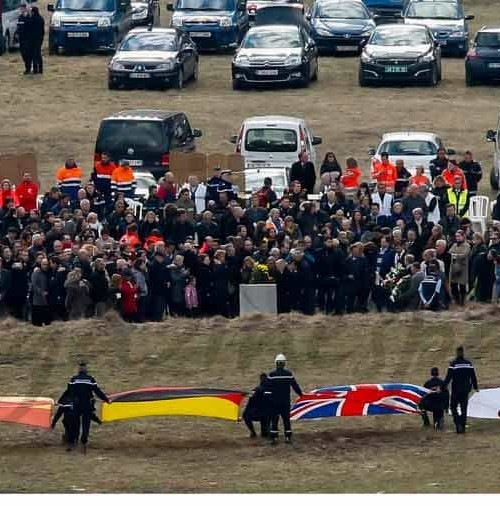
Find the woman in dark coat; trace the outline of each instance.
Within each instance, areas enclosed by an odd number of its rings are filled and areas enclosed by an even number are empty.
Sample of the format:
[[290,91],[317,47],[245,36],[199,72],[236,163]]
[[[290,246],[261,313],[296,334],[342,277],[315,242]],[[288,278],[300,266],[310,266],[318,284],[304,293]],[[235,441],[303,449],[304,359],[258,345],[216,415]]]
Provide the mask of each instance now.
[[214,280],[210,257],[207,255],[201,254],[195,271],[196,281],[198,292],[200,309],[203,316],[209,316],[214,314],[214,305],[213,292],[214,288],[213,284]]
[[45,25],[43,17],[40,15],[38,7],[34,6],[31,9],[32,14],[30,23],[31,33],[32,54],[33,74],[43,74],[43,64],[41,50],[45,33]]
[[342,174],[342,169],[336,158],[335,154],[332,152],[327,152],[320,168],[320,175],[328,173],[330,177],[330,184],[334,181],[338,182]]
[[214,308],[217,315],[227,317],[229,313],[229,284],[230,272],[226,262],[226,252],[223,250],[217,250],[215,254],[212,267],[214,293],[213,291],[214,304]]

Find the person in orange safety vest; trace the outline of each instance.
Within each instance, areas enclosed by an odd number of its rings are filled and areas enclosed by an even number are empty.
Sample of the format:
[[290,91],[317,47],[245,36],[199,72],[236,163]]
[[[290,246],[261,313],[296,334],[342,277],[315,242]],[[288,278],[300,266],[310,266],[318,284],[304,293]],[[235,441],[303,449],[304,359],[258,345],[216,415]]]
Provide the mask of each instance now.
[[71,201],[76,201],[78,193],[81,187],[82,179],[82,170],[76,163],[74,158],[68,158],[63,167],[59,168],[56,174],[57,184],[60,191],[65,194],[68,195]]
[[395,185],[398,174],[396,166],[389,161],[389,154],[386,152],[381,152],[381,160],[374,160],[372,168],[372,177],[379,183],[385,183],[387,188],[393,190]]

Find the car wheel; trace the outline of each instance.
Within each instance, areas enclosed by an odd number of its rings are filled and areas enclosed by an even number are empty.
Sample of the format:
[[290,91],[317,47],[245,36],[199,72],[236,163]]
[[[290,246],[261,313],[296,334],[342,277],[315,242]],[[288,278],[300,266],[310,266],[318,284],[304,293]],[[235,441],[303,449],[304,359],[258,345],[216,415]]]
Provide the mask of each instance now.
[[177,79],[175,85],[178,90],[180,90],[183,88],[184,84],[184,73],[182,67],[180,67],[177,75]]
[[195,64],[195,65],[192,78],[193,81],[197,81],[199,77],[199,61],[197,60]]
[[498,174],[494,167],[493,167],[490,172],[490,185],[493,190],[498,190],[499,188],[499,181]]
[[118,89],[118,85],[110,78],[108,78],[108,89],[110,90],[114,90]]
[[358,77],[359,85],[360,87],[364,87],[368,86],[368,84],[363,74],[363,72],[361,68],[359,70]]
[[465,76],[466,86],[471,87],[475,85],[475,81],[473,77],[472,73],[467,67],[466,69],[466,74]]

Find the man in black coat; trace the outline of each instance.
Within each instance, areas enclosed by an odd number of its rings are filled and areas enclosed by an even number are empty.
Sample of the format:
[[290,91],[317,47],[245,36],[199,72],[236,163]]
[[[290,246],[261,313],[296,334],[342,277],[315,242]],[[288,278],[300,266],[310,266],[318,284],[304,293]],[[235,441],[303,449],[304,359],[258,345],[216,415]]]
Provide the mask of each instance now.
[[22,3],[20,7],[20,15],[17,22],[17,31],[21,53],[25,68],[24,74],[26,75],[31,73],[32,65],[32,16],[25,3]]
[[480,164],[473,159],[473,155],[471,151],[467,150],[464,154],[463,160],[459,164],[459,166],[462,170],[465,176],[467,183],[467,187],[469,195],[472,196],[477,195],[478,185],[482,177],[482,169]]
[[260,373],[260,382],[251,393],[246,406],[243,412],[243,419],[250,432],[250,437],[255,438],[257,434],[256,433],[253,425],[253,421],[259,421],[261,429],[261,437],[265,438],[269,437],[269,430],[271,409],[270,402],[270,393],[267,375],[264,373]]
[[151,311],[153,321],[162,321],[166,307],[169,277],[168,264],[165,259],[165,255],[161,251],[156,251],[153,260],[148,266],[149,276],[149,291],[151,295],[151,302],[152,306]]
[[327,315],[334,311],[338,315],[343,313],[345,304],[344,299],[343,285],[345,272],[345,253],[341,250],[338,240],[331,238],[327,238],[323,248],[319,251],[316,264],[316,273],[318,277],[320,298],[321,304],[324,308]]
[[443,429],[444,417],[444,411],[448,408],[449,400],[449,393],[444,385],[444,381],[439,376],[439,370],[436,366],[431,369],[431,378],[424,383],[424,387],[432,391],[424,397],[421,402],[420,407],[422,411],[422,415],[424,427],[430,427],[430,421],[426,411],[432,412],[433,416],[433,426],[436,431],[440,431]]
[[293,388],[297,395],[302,396],[302,391],[291,371],[285,369],[286,363],[286,357],[282,354],[278,354],[275,359],[276,368],[268,374],[268,378],[271,395],[272,417],[270,434],[272,445],[276,444],[278,433],[278,428],[279,418],[281,417],[283,421],[285,434],[285,442],[291,443],[292,434],[290,418],[291,399],[290,394],[290,388]]
[[43,74],[43,64],[41,50],[45,33],[45,26],[43,17],[40,15],[38,7],[33,6],[31,10],[31,38],[30,42],[31,46],[31,53],[33,68],[33,74]]
[[[445,380],[443,386],[446,388],[451,381],[451,399],[450,406],[456,428],[456,433],[465,433],[466,428],[467,410],[469,394],[472,388],[479,392],[475,369],[472,363],[464,357],[464,348],[460,345],[456,351],[456,358],[450,362]],[[457,408],[460,405],[460,414],[459,416]]]
[[351,245],[351,255],[347,258],[345,266],[346,282],[346,309],[348,313],[358,311],[366,313],[368,311],[367,307],[367,303],[370,291],[370,283],[369,279],[370,275],[368,262],[363,252],[363,245],[360,241]]
[[316,180],[316,175],[314,165],[309,160],[309,156],[307,152],[301,152],[299,155],[299,160],[292,165],[290,171],[290,181],[299,181],[303,189],[305,189],[307,193],[313,193]]
[[449,161],[447,156],[447,152],[445,148],[439,148],[437,152],[437,157],[432,160],[429,165],[431,176],[432,180],[443,172],[448,166]]

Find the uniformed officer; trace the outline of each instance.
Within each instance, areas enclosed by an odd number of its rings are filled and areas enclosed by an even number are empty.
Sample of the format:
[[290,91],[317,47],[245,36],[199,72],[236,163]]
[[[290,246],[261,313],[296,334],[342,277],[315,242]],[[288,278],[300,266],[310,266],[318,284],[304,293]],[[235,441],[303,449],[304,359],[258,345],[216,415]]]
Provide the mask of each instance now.
[[259,421],[261,429],[261,437],[265,438],[269,437],[269,433],[270,417],[271,413],[270,408],[270,394],[268,376],[263,372],[260,376],[260,382],[254,390],[249,398],[243,414],[243,419],[250,432],[250,437],[255,439],[256,433],[253,425],[253,421]]
[[284,425],[285,439],[286,443],[291,443],[292,434],[290,418],[290,410],[291,406],[290,387],[301,397],[302,391],[291,371],[285,369],[286,363],[286,357],[282,354],[278,354],[275,359],[276,368],[268,374],[269,389],[271,393],[271,404],[272,414],[270,435],[272,444],[276,444],[278,433],[278,428],[279,418],[281,417]]
[[[466,427],[467,407],[469,394],[472,388],[479,392],[475,370],[473,364],[468,360],[464,358],[464,350],[463,346],[459,346],[456,351],[456,358],[450,362],[446,378],[443,386],[446,387],[451,381],[451,400],[450,405],[457,433],[465,433]],[[458,415],[457,406],[460,406],[460,415]]]
[[32,47],[31,40],[32,30],[31,23],[32,21],[30,12],[25,2],[22,2],[20,6],[20,14],[17,23],[17,31],[19,42],[21,55],[25,66],[24,74],[30,74],[32,69]]
[[447,408],[449,403],[449,395],[447,390],[444,386],[444,381],[439,376],[439,370],[436,366],[431,369],[431,378],[425,382],[424,387],[432,391],[422,399],[420,406],[424,423],[424,427],[429,427],[430,423],[427,411],[433,412],[433,425],[435,430],[439,431],[443,429],[444,421],[444,412]]
[[80,362],[77,376],[73,376],[68,383],[67,389],[62,397],[69,396],[73,405],[73,415],[75,418],[74,436],[70,444],[77,444],[81,429],[81,441],[83,453],[86,453],[91,421],[94,409],[94,394],[100,399],[107,403],[111,403],[106,395],[99,387],[95,379],[87,373],[87,362]]

